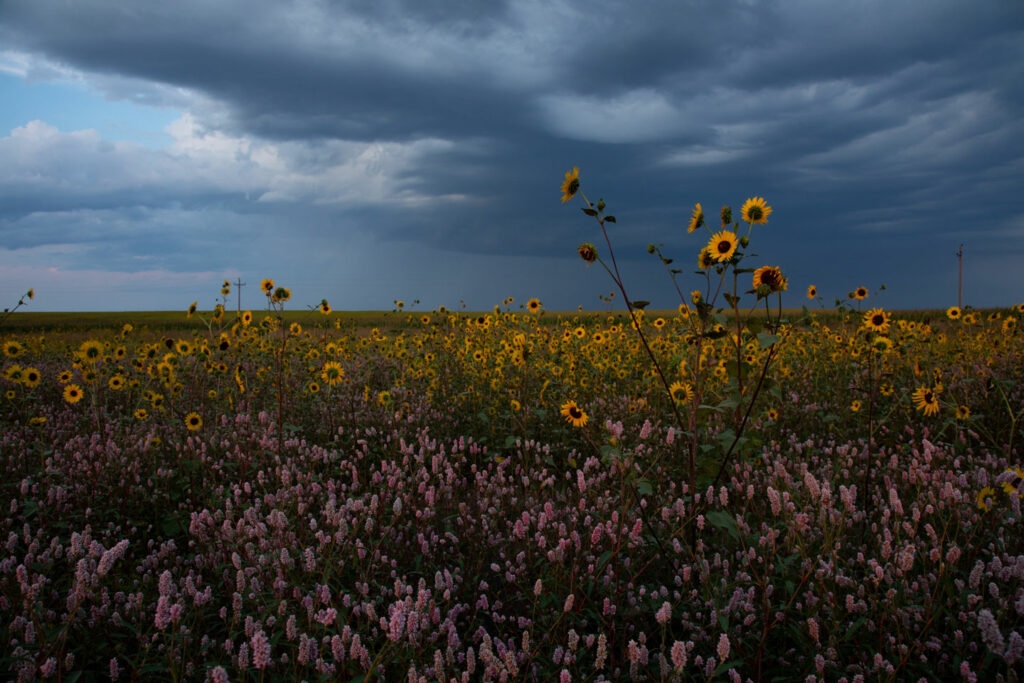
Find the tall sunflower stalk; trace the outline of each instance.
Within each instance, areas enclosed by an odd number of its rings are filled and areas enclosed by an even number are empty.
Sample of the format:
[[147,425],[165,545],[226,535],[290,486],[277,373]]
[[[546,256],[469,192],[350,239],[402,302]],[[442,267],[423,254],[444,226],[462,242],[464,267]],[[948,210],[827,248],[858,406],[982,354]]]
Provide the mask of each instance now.
[[[724,324],[728,319],[714,306],[720,295],[727,301],[735,324],[735,393],[714,409],[723,411],[731,408],[733,416],[731,441],[720,462],[712,487],[717,486],[739,444],[757,397],[765,383],[770,364],[777,355],[778,332],[781,324],[781,292],[787,288],[787,280],[776,266],[765,266],[754,270],[739,267],[745,254],[737,249],[747,247],[754,224],[765,223],[772,210],[761,197],[749,198],[740,212],[747,225],[747,235],[737,238],[739,223],[733,223],[731,207],[722,207],[722,231],[713,233],[698,257],[699,272],[706,278],[705,292],[694,291],[690,298],[696,309],[696,315],[690,315],[689,305],[675,276],[682,271],[668,267],[673,261],[663,256],[659,245],[648,245],[648,252],[657,255],[668,271],[681,302],[680,309],[690,327],[690,338],[695,346],[694,389],[679,387],[690,400],[688,420],[684,420],[673,389],[643,330],[642,311],[648,302],[632,300],[626,290],[607,229],[607,223],[616,223],[616,217],[605,213],[605,201],[592,203],[581,190],[578,167],[574,167],[562,184],[563,204],[579,194],[584,203],[582,212],[598,221],[608,252],[610,264],[603,261],[593,243],[580,244],[579,254],[586,263],[598,262],[606,270],[622,295],[634,329],[668,398],[676,423],[690,437],[687,461],[690,494],[695,505],[690,525],[690,545],[696,547],[697,488],[696,475],[696,456],[699,447],[698,412],[703,400],[707,378],[704,355],[705,341],[726,335]],[[739,309],[740,294],[739,275],[753,272],[753,287],[748,293],[757,295],[756,307],[764,300],[766,317],[764,324],[755,318],[747,319],[746,329],[766,353],[744,410],[744,318]],[[688,226],[691,233],[702,227],[708,228],[701,207],[698,203]],[[770,310],[768,298],[774,294],[778,300],[775,315]],[[728,272],[732,272],[731,291],[726,286]],[[642,478],[657,464],[651,462]]]

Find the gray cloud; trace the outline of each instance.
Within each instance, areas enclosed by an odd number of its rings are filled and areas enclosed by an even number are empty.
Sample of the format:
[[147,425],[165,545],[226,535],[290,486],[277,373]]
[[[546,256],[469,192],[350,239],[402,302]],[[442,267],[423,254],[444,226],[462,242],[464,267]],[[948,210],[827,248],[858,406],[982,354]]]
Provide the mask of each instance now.
[[[0,7],[0,41],[36,80],[77,78],[109,97],[185,111],[166,149],[154,150],[31,122],[0,140],[0,226],[8,248],[36,249],[55,244],[80,243],[91,266],[127,270],[154,258],[165,268],[201,271],[272,264],[259,248],[232,248],[231,236],[245,230],[272,245],[286,231],[293,249],[310,255],[351,244],[408,254],[403,266],[430,288],[430,267],[416,262],[415,253],[534,259],[564,254],[564,270],[543,268],[536,285],[582,297],[559,279],[578,275],[571,255],[578,240],[595,238],[593,223],[557,202],[559,179],[573,164],[582,166],[587,193],[606,196],[621,221],[614,234],[642,289],[668,291],[647,269],[645,243],[664,240],[686,261],[698,245],[679,230],[697,200],[707,209],[762,194],[777,208],[760,254],[786,267],[792,278],[843,292],[867,279],[888,281],[893,305],[943,306],[949,295],[922,286],[961,241],[981,259],[1022,251],[1022,207],[1024,6],[995,0],[966,4],[958,0],[848,3],[790,2],[369,2],[337,4],[317,1],[139,4],[96,0],[69,5],[43,0],[10,0]],[[978,304],[1007,303],[1022,296],[1024,276],[1007,269],[978,295]],[[178,223],[180,250],[156,246]],[[565,297],[555,308],[591,302]]]

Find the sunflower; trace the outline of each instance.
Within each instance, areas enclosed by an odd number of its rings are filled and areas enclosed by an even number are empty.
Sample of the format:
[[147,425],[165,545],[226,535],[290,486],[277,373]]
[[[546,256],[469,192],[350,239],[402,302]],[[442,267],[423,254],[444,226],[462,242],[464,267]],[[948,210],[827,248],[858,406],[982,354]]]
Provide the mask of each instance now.
[[673,400],[683,403],[687,403],[691,401],[695,394],[693,389],[690,384],[679,381],[674,381],[669,388]]
[[21,381],[26,387],[33,388],[39,385],[42,377],[38,369],[29,367],[31,368],[25,368],[22,372]]
[[574,197],[578,191],[580,186],[579,177],[579,168],[574,166],[571,172],[565,173],[565,179],[562,183],[561,188],[563,195],[561,199],[563,204]]
[[104,347],[99,341],[91,340],[87,340],[81,344],[77,356],[83,361],[87,363],[93,363],[98,361],[101,357],[103,353]]
[[289,288],[283,287],[278,287],[274,290],[272,298],[274,302],[283,302],[288,301],[291,297],[291,292]]
[[6,357],[13,358],[19,356],[24,351],[24,347],[19,342],[11,340],[4,343],[3,346],[3,352]]
[[186,426],[189,431],[196,431],[202,427],[203,421],[197,412],[192,412],[187,414],[184,420]]
[[986,512],[990,510],[994,502],[995,490],[989,486],[984,486],[978,493],[976,499],[978,508]]
[[698,269],[703,270],[707,270],[715,265],[716,261],[711,251],[708,247],[704,247],[701,251],[698,257]]
[[512,411],[517,412],[521,410],[521,403],[515,399],[510,399],[510,407]]
[[148,417],[148,413],[145,408],[139,408],[132,413],[136,419],[141,421],[146,419]]
[[963,315],[962,320],[963,324],[968,325],[974,325],[977,321],[977,316],[972,312]]
[[311,394],[315,394],[320,392],[320,386],[314,381],[310,381],[307,386],[307,391]]
[[275,282],[271,279],[267,278],[262,280],[260,285],[261,291],[263,291],[265,295],[269,296],[273,293]]
[[108,384],[109,388],[115,391],[120,391],[124,389],[125,385],[125,378],[119,374],[115,374],[108,379]]
[[815,285],[809,285],[806,291],[806,295],[808,299],[812,299],[816,298],[817,294],[817,290]]
[[197,308],[197,301],[193,301],[189,307],[187,311],[187,318],[190,318],[196,312]]
[[344,370],[339,362],[333,361],[326,362],[321,371],[321,378],[331,386],[335,386],[343,381],[345,375]]
[[1002,326],[1002,331],[1007,334],[1011,333],[1015,330],[1017,322],[1015,318],[1009,317],[1003,321]]
[[705,224],[705,217],[700,203],[697,203],[691,217],[688,228],[688,233],[692,233]]
[[860,286],[853,292],[853,298],[856,300],[862,300],[866,298],[868,294],[868,290],[866,287]]
[[595,245],[589,242],[581,243],[578,247],[578,254],[584,262],[589,263],[587,264],[594,262],[597,258],[597,251]]
[[962,313],[961,309],[957,306],[952,306],[945,311],[948,319],[955,320],[961,317]]
[[83,393],[80,387],[76,384],[69,384],[64,388],[63,397],[66,402],[70,404],[74,404],[81,400]]
[[72,371],[68,370],[63,370],[58,376],[58,382],[62,384],[66,384],[71,381],[73,375]]
[[319,309],[322,314],[326,315],[330,314],[332,310],[330,305],[326,299],[322,299],[319,305]]
[[766,416],[769,420],[774,421],[778,419],[779,415],[778,409],[771,408],[766,411]]
[[741,209],[741,214],[742,220],[751,224],[756,223],[762,224],[767,222],[767,218],[772,212],[772,208],[768,206],[763,198],[759,197],[754,197],[746,200]]
[[911,396],[917,410],[921,410],[926,416],[931,416],[936,415],[939,411],[939,405],[936,393],[933,389],[923,386],[916,389]]
[[539,299],[535,298],[530,298],[527,303],[527,308],[529,312],[534,313],[539,313],[541,308],[541,303]]
[[659,330],[665,326],[666,322],[664,318],[658,317],[660,318],[655,319],[653,323],[654,327]]
[[871,343],[873,349],[879,352],[885,353],[893,349],[893,341],[885,336],[878,335],[874,337]]
[[756,290],[763,286],[767,287],[770,293],[774,293],[787,290],[788,286],[788,281],[782,274],[780,268],[773,266],[763,266],[756,269],[753,275],[752,286]]
[[854,413],[859,412],[862,406],[861,401],[855,399],[850,406],[850,411]]
[[734,232],[723,230],[713,235],[709,241],[707,247],[714,259],[719,262],[725,262],[732,258],[738,245],[738,240]]
[[583,427],[588,421],[588,415],[579,407],[575,401],[570,400],[561,405],[560,412],[571,425],[575,427]]
[[863,321],[863,326],[875,332],[883,333],[887,331],[889,327],[889,314],[880,308],[873,308],[864,314]]
[[390,392],[386,391],[380,391],[377,396],[377,404],[381,406],[387,406],[391,404],[392,398]]
[[961,420],[967,420],[970,416],[970,410],[968,406],[962,404],[957,407],[956,412],[956,419]]
[[179,340],[175,345],[175,349],[178,354],[182,356],[186,356],[191,354],[193,350],[191,343],[186,340]]

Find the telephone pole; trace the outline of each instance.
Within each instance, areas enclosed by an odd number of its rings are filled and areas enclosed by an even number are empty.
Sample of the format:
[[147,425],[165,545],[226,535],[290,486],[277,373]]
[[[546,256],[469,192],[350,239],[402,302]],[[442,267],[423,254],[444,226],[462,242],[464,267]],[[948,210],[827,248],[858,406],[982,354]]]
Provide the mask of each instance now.
[[238,300],[238,311],[239,317],[241,314],[241,287],[248,283],[241,282],[240,278],[241,277],[237,278],[235,283]]
[[958,308],[962,309],[962,264],[963,244],[961,244],[956,254],[958,261]]

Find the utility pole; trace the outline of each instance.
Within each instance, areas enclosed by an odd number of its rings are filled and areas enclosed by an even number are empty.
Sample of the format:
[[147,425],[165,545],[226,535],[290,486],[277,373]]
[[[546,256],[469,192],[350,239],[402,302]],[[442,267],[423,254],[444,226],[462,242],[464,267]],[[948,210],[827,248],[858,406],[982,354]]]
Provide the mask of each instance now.
[[235,283],[238,300],[238,311],[239,317],[241,314],[241,287],[248,283],[241,282],[240,278],[241,277],[237,278]]
[[963,244],[961,244],[956,254],[958,261],[958,308],[962,309],[962,264]]

